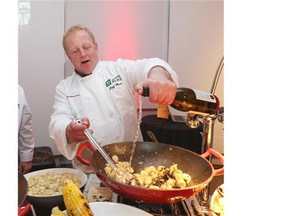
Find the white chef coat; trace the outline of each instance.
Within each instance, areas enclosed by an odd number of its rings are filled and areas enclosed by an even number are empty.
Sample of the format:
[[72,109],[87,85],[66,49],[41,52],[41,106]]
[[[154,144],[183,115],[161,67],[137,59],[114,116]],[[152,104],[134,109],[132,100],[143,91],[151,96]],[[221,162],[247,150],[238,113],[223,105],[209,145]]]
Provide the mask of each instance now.
[[35,146],[33,133],[32,126],[32,114],[29,108],[23,88],[19,85],[18,86],[18,150],[19,158],[21,162],[26,162],[31,161],[33,160],[34,146]]
[[[67,145],[65,131],[68,124],[75,118],[79,118],[88,117],[90,121],[90,127],[93,131],[94,138],[102,145],[118,142],[127,141],[133,141],[137,130],[137,109],[134,96],[134,89],[136,85],[142,82],[146,79],[151,68],[158,65],[164,67],[171,75],[174,82],[178,85],[178,78],[176,74],[166,62],[157,58],[152,58],[133,61],[120,59],[115,62],[105,61],[99,61],[96,67],[91,75],[84,77],[80,76],[75,72],[70,76],[63,80],[57,85],[56,90],[54,109],[49,126],[49,132],[50,136],[54,141],[58,149],[66,158],[71,159],[75,156],[76,151],[80,143],[74,143]],[[141,132],[138,140],[142,140]]]

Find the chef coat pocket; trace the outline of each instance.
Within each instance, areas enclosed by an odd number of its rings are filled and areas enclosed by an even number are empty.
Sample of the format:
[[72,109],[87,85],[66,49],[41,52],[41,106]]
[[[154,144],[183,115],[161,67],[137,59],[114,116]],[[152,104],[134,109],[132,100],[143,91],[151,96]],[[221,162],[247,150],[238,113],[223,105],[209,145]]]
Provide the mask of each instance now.
[[67,98],[69,102],[71,108],[70,110],[74,112],[74,115],[79,116],[83,116],[84,114],[83,106],[82,102],[82,98],[81,98],[79,93],[74,93],[67,95]]

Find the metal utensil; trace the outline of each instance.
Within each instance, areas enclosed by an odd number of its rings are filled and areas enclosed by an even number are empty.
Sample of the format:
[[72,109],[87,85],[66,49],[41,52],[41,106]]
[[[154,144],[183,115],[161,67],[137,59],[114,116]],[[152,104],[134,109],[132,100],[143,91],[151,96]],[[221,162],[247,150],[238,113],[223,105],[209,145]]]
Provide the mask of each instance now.
[[[87,137],[94,148],[98,150],[103,157],[107,162],[112,169],[114,169],[114,170],[117,174],[121,176],[124,175],[126,180],[129,180],[133,178],[134,176],[130,173],[127,171],[123,171],[119,169],[113,161],[102,147],[102,146],[98,144],[98,143],[87,128],[86,130],[85,128],[84,133]],[[77,118],[73,120],[78,124],[82,124],[82,121],[79,119]]]
[[32,204],[31,207],[32,216],[37,216],[33,206]]
[[153,142],[158,143],[159,143],[159,142],[155,135],[152,131],[148,130],[150,131],[147,131],[147,135],[151,138]]
[[92,135],[88,130],[89,129],[85,129],[84,132],[84,133],[87,137],[92,145],[98,150],[108,163],[111,167],[112,168],[115,170],[117,170],[118,169],[114,162],[113,161],[107,154],[101,146],[101,145],[98,144]]

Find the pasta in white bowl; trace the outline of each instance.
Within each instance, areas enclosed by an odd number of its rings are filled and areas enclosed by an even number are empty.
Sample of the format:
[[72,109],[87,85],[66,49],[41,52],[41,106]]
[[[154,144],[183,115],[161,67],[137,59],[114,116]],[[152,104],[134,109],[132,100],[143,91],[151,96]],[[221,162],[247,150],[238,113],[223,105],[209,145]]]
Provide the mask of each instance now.
[[28,191],[27,198],[31,204],[35,204],[39,206],[46,207],[51,207],[63,204],[63,197],[62,195],[63,183],[66,178],[73,180],[80,189],[83,189],[87,182],[87,175],[83,172],[79,170],[72,168],[51,168],[49,169],[45,169],[32,172],[24,175],[28,183]]

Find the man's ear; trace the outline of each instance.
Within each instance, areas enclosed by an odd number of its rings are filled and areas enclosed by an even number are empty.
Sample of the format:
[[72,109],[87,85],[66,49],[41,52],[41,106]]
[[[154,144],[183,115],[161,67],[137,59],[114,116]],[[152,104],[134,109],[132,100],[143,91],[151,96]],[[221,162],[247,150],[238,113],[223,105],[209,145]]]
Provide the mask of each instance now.
[[98,51],[98,45],[95,41],[94,45],[94,49]]

